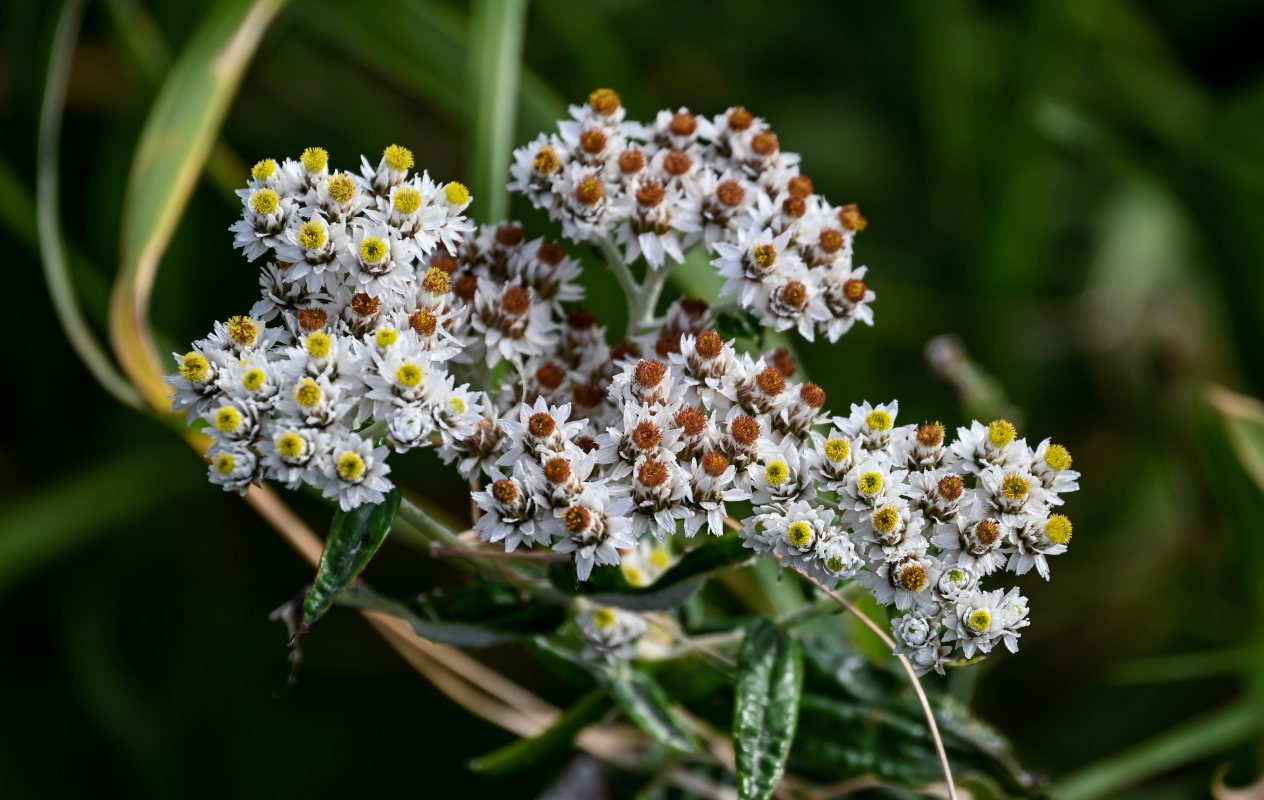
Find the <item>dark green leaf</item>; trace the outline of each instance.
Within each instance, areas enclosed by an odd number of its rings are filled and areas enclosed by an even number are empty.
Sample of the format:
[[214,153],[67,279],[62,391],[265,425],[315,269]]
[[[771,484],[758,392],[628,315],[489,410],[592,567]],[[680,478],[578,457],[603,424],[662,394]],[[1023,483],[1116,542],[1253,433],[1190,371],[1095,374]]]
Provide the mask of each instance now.
[[587,726],[598,721],[610,707],[610,700],[604,693],[595,691],[584,695],[549,728],[535,737],[517,740],[493,752],[471,761],[470,769],[478,773],[501,774],[536,765],[542,760],[570,746],[576,736]]
[[430,640],[461,647],[485,647],[514,641],[518,636],[505,631],[468,623],[427,620],[417,615],[404,604],[378,595],[362,585],[358,585],[347,590],[337,597],[336,604],[354,608],[380,611],[405,620],[420,637]]
[[741,339],[758,340],[762,338],[762,328],[759,323],[758,318],[748,312],[737,313],[729,312],[723,312],[716,318],[716,331],[725,339]]
[[398,489],[393,489],[380,504],[363,504],[347,512],[336,510],[312,588],[305,599],[302,624],[299,629],[299,635],[305,633],[328,609],[337,597],[358,576],[381,545],[392,525],[399,508],[401,496]]
[[590,687],[597,683],[592,667],[575,652],[568,650],[554,642],[551,638],[543,636],[532,636],[523,642],[548,671],[562,680],[577,686]]
[[665,692],[652,678],[636,669],[627,667],[611,685],[611,694],[624,712],[656,741],[665,746],[683,752],[696,752],[699,746],[691,731],[684,727],[671,710]]
[[650,587],[637,587],[627,582],[618,567],[599,567],[593,570],[588,581],[576,584],[569,564],[554,564],[550,569],[550,580],[557,589],[567,594],[584,595],[597,603],[635,610],[645,610],[671,608],[679,605],[700,589],[709,575],[717,571],[734,565],[752,556],[752,551],[745,548],[738,536],[726,536],[708,541],[687,554],[672,568]]
[[798,723],[800,699],[803,685],[803,656],[801,646],[767,619],[758,618],[749,622],[739,657],[733,732],[736,752],[739,797],[743,800],[767,800],[781,778]]

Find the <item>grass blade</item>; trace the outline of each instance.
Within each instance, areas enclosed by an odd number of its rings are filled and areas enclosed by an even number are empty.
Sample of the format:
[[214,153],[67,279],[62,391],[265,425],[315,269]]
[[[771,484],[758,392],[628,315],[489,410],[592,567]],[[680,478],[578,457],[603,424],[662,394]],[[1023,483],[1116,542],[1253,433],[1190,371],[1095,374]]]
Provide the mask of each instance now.
[[526,14],[526,0],[476,0],[471,20],[469,59],[470,90],[473,99],[471,164],[473,192],[477,203],[472,207],[480,222],[493,222],[503,219],[508,213],[509,199],[506,187],[509,161],[513,146],[522,49]]
[[45,279],[59,323],[79,358],[105,390],[122,403],[134,408],[142,408],[142,397],[119,371],[98,341],[81,312],[62,235],[59,208],[59,142],[66,86],[75,44],[85,5],[84,0],[67,0],[58,23],[50,55],[40,119],[37,162],[37,228]]
[[133,160],[122,214],[121,263],[111,300],[111,337],[123,367],[154,408],[166,409],[168,392],[162,381],[163,371],[148,322],[149,299],[160,263],[197,180],[206,163],[241,77],[265,30],[285,0],[221,0],[213,6],[186,47],[174,63],[149,113]]

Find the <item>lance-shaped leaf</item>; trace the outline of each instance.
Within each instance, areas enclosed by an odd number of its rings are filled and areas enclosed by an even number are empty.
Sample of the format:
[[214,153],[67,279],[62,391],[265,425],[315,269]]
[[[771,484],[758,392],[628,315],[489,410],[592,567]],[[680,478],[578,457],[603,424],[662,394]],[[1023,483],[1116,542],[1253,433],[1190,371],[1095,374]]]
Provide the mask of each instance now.
[[628,666],[611,685],[611,694],[625,714],[661,745],[683,752],[696,752],[699,746],[691,731],[683,725],[672,711],[666,693],[649,675]]
[[456,621],[428,620],[415,613],[404,604],[377,594],[365,587],[362,582],[338,595],[335,601],[337,605],[366,610],[382,612],[406,621],[418,635],[427,640],[462,647],[479,648],[512,642],[518,638],[516,634],[488,626]]
[[363,504],[349,511],[338,510],[335,514],[318,569],[315,581],[304,602],[302,623],[298,632],[301,636],[327,611],[337,597],[358,576],[381,545],[393,523],[400,504],[401,495],[398,489],[393,489],[380,504]]
[[743,800],[763,800],[770,797],[781,777],[797,726],[803,681],[803,658],[801,646],[768,620],[759,618],[748,624],[743,644],[739,654],[734,729],[739,797]]
[[515,741],[493,752],[471,761],[470,767],[472,771],[493,774],[502,774],[538,764],[542,760],[570,746],[575,737],[587,726],[598,721],[610,707],[609,699],[603,692],[593,691],[583,696],[550,727],[535,737]]

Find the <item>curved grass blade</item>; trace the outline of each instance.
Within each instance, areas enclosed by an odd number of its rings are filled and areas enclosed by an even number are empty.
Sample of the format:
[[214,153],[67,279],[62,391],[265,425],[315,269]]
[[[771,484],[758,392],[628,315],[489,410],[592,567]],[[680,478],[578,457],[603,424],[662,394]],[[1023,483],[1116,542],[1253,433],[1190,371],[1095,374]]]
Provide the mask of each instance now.
[[162,381],[162,369],[148,321],[149,300],[160,262],[207,160],[241,77],[265,30],[285,0],[220,0],[211,8],[190,41],[174,63],[149,113],[133,160],[122,213],[120,268],[111,298],[111,338],[123,368],[153,407],[165,410],[168,392]]
[[748,624],[744,641],[739,653],[734,730],[739,798],[743,800],[767,800],[781,779],[797,726],[803,681],[803,656],[801,646],[768,619],[758,618]]
[[66,86],[75,43],[83,14],[84,0],[68,0],[62,10],[52,45],[40,118],[37,163],[37,228],[43,269],[51,300],[61,326],[77,355],[103,388],[123,404],[139,409],[144,405],[142,397],[117,368],[97,340],[81,311],[71,274],[60,222],[58,148]]
[[324,547],[315,581],[304,602],[302,623],[297,635],[305,634],[329,608],[341,592],[348,587],[364,568],[383,542],[393,523],[399,508],[401,495],[396,487],[378,504],[363,504],[349,511],[338,510],[334,516],[329,536]]
[[696,738],[679,720],[671,710],[668,699],[664,691],[650,676],[624,663],[624,668],[611,685],[611,694],[624,713],[656,741],[671,749],[688,753],[696,752],[699,748]]
[[610,707],[610,700],[603,692],[593,691],[584,695],[549,728],[537,736],[527,739],[520,739],[470,762],[470,769],[475,772],[498,775],[537,765],[542,760],[570,746],[574,739],[585,727],[600,720]]
[[1218,412],[1233,449],[1244,469],[1260,489],[1264,492],[1264,404],[1256,399],[1235,393],[1217,385],[1208,390],[1208,400]]
[[469,77],[473,103],[471,164],[474,196],[481,201],[473,208],[482,222],[493,222],[506,217],[509,206],[506,179],[515,131],[515,123],[527,0],[478,0],[474,3],[470,26]]

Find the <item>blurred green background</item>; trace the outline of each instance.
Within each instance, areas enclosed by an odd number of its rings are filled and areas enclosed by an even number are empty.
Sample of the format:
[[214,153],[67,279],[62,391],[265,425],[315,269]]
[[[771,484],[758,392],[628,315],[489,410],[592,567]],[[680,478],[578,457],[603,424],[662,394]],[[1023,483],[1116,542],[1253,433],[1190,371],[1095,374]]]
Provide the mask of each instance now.
[[[1077,535],[1050,582],[1022,579],[1034,609],[1019,655],[998,654],[952,687],[1014,740],[1020,760],[1075,797],[1205,797],[1222,769],[1230,786],[1254,782],[1264,768],[1264,574],[1264,496],[1245,471],[1207,392],[1216,383],[1254,397],[1264,393],[1264,5],[1246,1],[896,2],[883,4],[541,0],[528,9],[517,145],[598,85],[617,88],[634,119],[682,105],[707,114],[741,103],[768,119],[820,191],[836,203],[858,202],[871,223],[856,247],[877,293],[877,326],[802,351],[805,367],[829,392],[832,408],[899,397],[902,419],[962,424],[975,414],[1014,413],[1026,434],[1065,442],[1084,478],[1067,505]],[[205,484],[204,467],[168,425],[124,408],[106,395],[72,354],[40,281],[34,198],[39,107],[60,3],[8,0],[0,14],[0,230],[10,274],[0,484],[0,783],[6,796],[342,796],[365,789],[445,797],[461,791],[533,798],[551,783],[560,763],[505,780],[470,775],[463,764],[511,736],[466,714],[414,674],[354,613],[334,612],[308,640],[298,684],[286,693],[286,633],[266,616],[311,578],[311,569],[238,499]],[[344,168],[399,141],[438,179],[471,180],[470,8],[450,2],[291,0],[269,28],[230,108],[217,146],[164,259],[152,308],[156,328],[175,343],[203,336],[214,320],[249,308],[257,274],[230,246],[246,164],[321,143]],[[138,136],[160,84],[212,5],[164,0],[91,1],[70,67],[61,145],[61,220],[88,323],[104,338],[108,291],[119,261],[120,212]],[[395,542],[372,566],[373,580],[401,593],[424,591],[436,580],[426,559]],[[924,345],[939,334],[956,335],[971,360],[946,381],[926,364]],[[619,316],[607,277],[593,271],[594,309]],[[519,650],[487,653],[504,670],[535,670]],[[304,497],[294,505],[321,531],[328,513]],[[454,484],[423,460],[420,474],[441,491]],[[515,198],[514,212],[553,232]]]

